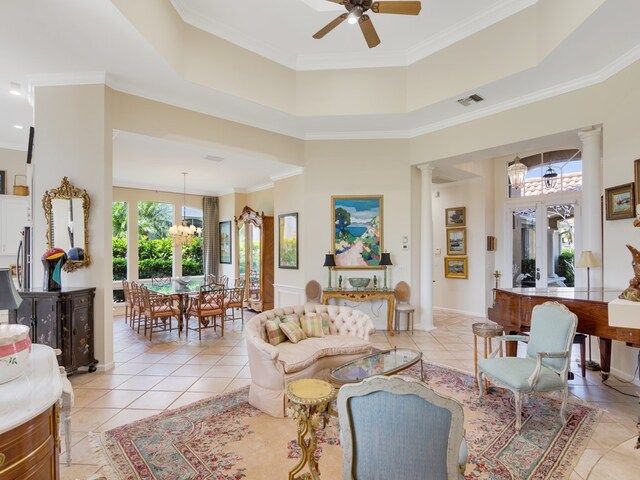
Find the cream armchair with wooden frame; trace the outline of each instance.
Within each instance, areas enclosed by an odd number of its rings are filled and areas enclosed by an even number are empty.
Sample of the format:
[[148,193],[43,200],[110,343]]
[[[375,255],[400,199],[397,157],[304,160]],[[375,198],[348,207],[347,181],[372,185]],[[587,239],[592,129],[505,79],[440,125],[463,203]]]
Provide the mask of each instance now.
[[478,382],[481,398],[485,392],[484,377],[498,386],[505,388],[513,392],[515,399],[516,420],[515,425],[516,432],[521,431],[521,408],[524,395],[558,390],[562,392],[562,403],[560,414],[562,424],[566,424],[565,413],[568,397],[568,371],[570,363],[572,345],[577,326],[577,316],[565,306],[557,302],[547,302],[532,309],[530,336],[518,335],[508,335],[495,338],[501,341],[521,341],[527,343],[526,357],[506,357],[496,358],[497,348],[490,358],[478,361]]
[[454,480],[463,480],[467,459],[467,448],[463,429],[464,415],[462,406],[455,400],[438,394],[424,383],[412,377],[398,375],[390,377],[374,376],[356,384],[349,384],[341,387],[337,399],[338,415],[340,426],[340,436],[344,451],[343,480],[381,480],[392,479],[415,480],[427,478]]

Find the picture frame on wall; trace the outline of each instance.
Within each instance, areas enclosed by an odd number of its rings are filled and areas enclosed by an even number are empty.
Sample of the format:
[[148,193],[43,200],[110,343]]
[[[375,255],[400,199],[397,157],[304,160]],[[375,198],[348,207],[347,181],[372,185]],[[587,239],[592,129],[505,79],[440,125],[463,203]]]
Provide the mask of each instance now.
[[231,221],[223,221],[219,223],[219,255],[221,264],[232,264],[232,253],[231,230]]
[[446,233],[447,237],[447,255],[466,255],[466,227],[460,228],[451,228],[447,229]]
[[332,250],[336,265],[335,269],[366,269],[371,268],[380,269],[381,254],[383,250],[383,195],[360,195],[356,196],[331,196],[332,222]]
[[0,194],[6,194],[6,171],[2,170],[0,170]]
[[633,218],[635,214],[634,183],[630,183],[621,185],[605,189],[606,219],[609,220],[616,220],[620,219]]
[[466,225],[466,207],[455,207],[451,208],[445,208],[445,223],[446,227],[461,227]]
[[635,190],[636,218],[634,221],[634,227],[640,227],[640,159],[636,159],[634,162],[634,180]]
[[445,269],[445,278],[460,279],[468,279],[468,261],[467,257],[445,257],[444,267]]
[[298,263],[299,259],[298,250],[298,213],[287,213],[278,216],[279,222],[279,242],[278,265],[280,269],[299,269]]

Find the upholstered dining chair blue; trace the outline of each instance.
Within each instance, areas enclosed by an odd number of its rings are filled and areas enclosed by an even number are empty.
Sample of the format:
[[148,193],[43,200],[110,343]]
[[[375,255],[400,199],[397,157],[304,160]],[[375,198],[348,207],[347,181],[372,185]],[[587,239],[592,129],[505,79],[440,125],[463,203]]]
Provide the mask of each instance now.
[[349,384],[341,387],[337,400],[340,428],[340,435],[344,453],[343,480],[431,479],[436,480],[462,480],[467,458],[467,448],[464,439],[462,406],[455,400],[439,395],[424,383],[411,377],[397,375],[392,377],[374,376],[356,384]]
[[513,392],[515,398],[516,432],[521,430],[521,406],[524,395],[540,392],[562,391],[562,403],[560,414],[562,423],[566,425],[565,412],[568,396],[568,371],[570,363],[572,345],[577,326],[577,316],[565,306],[557,302],[547,302],[532,309],[530,336],[508,335],[495,338],[501,341],[522,341],[527,343],[526,357],[504,357],[496,358],[497,350],[487,359],[478,361],[478,382],[481,398],[484,393],[485,387],[483,379],[486,378],[499,387],[503,387]]

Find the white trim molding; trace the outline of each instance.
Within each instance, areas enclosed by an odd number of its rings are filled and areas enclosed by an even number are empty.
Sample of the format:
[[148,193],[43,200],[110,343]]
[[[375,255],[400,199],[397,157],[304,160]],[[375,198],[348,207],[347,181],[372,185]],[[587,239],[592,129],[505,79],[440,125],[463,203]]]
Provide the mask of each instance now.
[[280,284],[274,284],[274,307],[278,308],[284,306],[303,305],[306,303],[306,299],[304,287]]

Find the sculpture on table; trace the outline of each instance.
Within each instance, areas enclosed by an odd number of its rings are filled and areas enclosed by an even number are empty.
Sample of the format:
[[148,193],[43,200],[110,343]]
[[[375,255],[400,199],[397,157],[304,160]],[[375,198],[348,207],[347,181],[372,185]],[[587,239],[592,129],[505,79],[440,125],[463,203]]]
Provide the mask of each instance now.
[[635,276],[629,282],[629,287],[620,294],[619,298],[640,303],[640,251],[632,246],[627,244],[627,247],[630,251],[632,255],[632,266]]
[[52,248],[47,250],[42,257],[42,261],[44,268],[44,280],[43,289],[46,291],[61,291],[61,275],[62,269],[68,258],[66,252],[59,248]]

